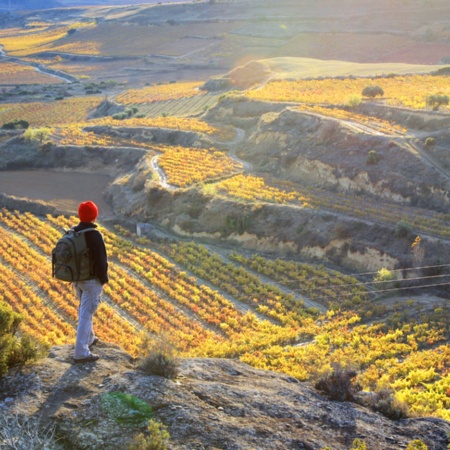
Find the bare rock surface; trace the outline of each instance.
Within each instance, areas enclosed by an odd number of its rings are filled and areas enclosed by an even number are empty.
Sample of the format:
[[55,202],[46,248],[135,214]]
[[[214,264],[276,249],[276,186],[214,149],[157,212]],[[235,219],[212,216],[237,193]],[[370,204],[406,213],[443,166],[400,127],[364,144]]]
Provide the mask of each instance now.
[[118,347],[110,344],[101,344],[96,351],[102,357],[98,362],[79,365],[72,362],[72,345],[53,347],[48,357],[41,361],[26,374],[11,376],[4,381],[0,394],[0,411],[5,415],[13,413],[29,417],[42,417],[40,421],[56,423],[60,448],[95,450],[126,449],[134,435],[145,430],[145,425],[134,425],[119,423],[110,415],[102,400],[108,393],[119,392],[130,394],[148,403],[154,411],[154,419],[166,424],[171,436],[169,449],[271,449],[322,449],[327,445],[336,450],[350,448],[354,439],[362,439],[370,449],[390,450],[406,448],[410,441],[421,438],[431,450],[447,450],[450,422],[433,418],[420,418],[392,421],[379,414],[352,403],[331,402],[319,394],[307,383],[302,383],[285,374],[255,369],[239,361],[227,359],[180,359],[180,375],[174,380],[146,374],[137,370],[133,359]]

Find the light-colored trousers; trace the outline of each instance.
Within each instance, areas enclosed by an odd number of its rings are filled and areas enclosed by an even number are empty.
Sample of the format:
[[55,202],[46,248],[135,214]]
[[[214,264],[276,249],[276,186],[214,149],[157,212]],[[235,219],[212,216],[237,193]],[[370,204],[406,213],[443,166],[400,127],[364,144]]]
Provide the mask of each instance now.
[[95,336],[93,329],[93,316],[99,305],[101,298],[101,294],[103,290],[103,286],[97,278],[92,280],[80,281],[73,283],[76,295],[80,302],[78,312],[78,322],[74,358],[79,359],[90,356],[89,346],[93,343]]

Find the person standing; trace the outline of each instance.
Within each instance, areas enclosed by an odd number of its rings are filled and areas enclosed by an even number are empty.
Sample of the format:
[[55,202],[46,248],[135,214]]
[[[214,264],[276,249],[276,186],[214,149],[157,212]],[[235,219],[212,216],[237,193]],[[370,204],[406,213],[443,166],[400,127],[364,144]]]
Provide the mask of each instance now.
[[99,305],[104,284],[108,282],[108,261],[106,249],[102,235],[94,223],[98,216],[98,206],[92,201],[81,202],[78,208],[78,216],[81,222],[74,228],[75,232],[91,228],[94,230],[85,232],[86,245],[89,249],[92,267],[93,267],[93,278],[87,280],[74,282],[73,285],[76,295],[79,300],[78,321],[74,354],[74,363],[84,363],[97,361],[99,356],[91,352],[90,348],[100,342],[93,330],[93,317]]

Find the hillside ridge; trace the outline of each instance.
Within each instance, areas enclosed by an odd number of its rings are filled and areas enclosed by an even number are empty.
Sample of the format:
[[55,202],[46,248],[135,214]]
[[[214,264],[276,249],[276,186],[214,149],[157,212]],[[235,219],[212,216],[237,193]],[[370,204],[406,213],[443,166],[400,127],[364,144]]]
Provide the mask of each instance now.
[[95,364],[73,365],[71,345],[52,347],[49,356],[36,364],[26,374],[7,377],[4,383],[0,400],[0,409],[4,415],[17,414],[30,420],[41,417],[41,424],[54,423],[61,442],[55,449],[63,448],[69,442],[72,450],[86,450],[126,448],[133,436],[145,428],[141,425],[120,425],[114,418],[113,411],[105,406],[104,397],[117,392],[128,394],[146,402],[152,407],[155,420],[163,422],[171,433],[169,449],[246,449],[251,448],[273,450],[302,449],[319,450],[330,444],[334,450],[349,449],[354,439],[362,439],[370,449],[389,450],[406,447],[411,440],[420,439],[427,444],[429,450],[443,450],[447,448],[450,423],[437,418],[416,418],[393,421],[356,404],[330,401],[315,391],[309,383],[302,383],[292,377],[276,372],[259,370],[233,359],[208,359],[196,358],[179,360],[179,376],[173,380],[153,375],[147,375],[137,369],[133,359],[116,345],[103,343],[96,349],[102,358]]

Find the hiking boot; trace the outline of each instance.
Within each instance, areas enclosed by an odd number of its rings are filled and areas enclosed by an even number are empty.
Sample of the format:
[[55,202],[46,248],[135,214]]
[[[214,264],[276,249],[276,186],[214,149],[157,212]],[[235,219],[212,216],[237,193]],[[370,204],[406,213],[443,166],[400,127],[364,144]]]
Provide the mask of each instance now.
[[79,359],[74,358],[74,362],[77,363],[83,363],[94,362],[98,360],[99,359],[99,355],[93,354],[90,355],[84,358],[77,358]]

